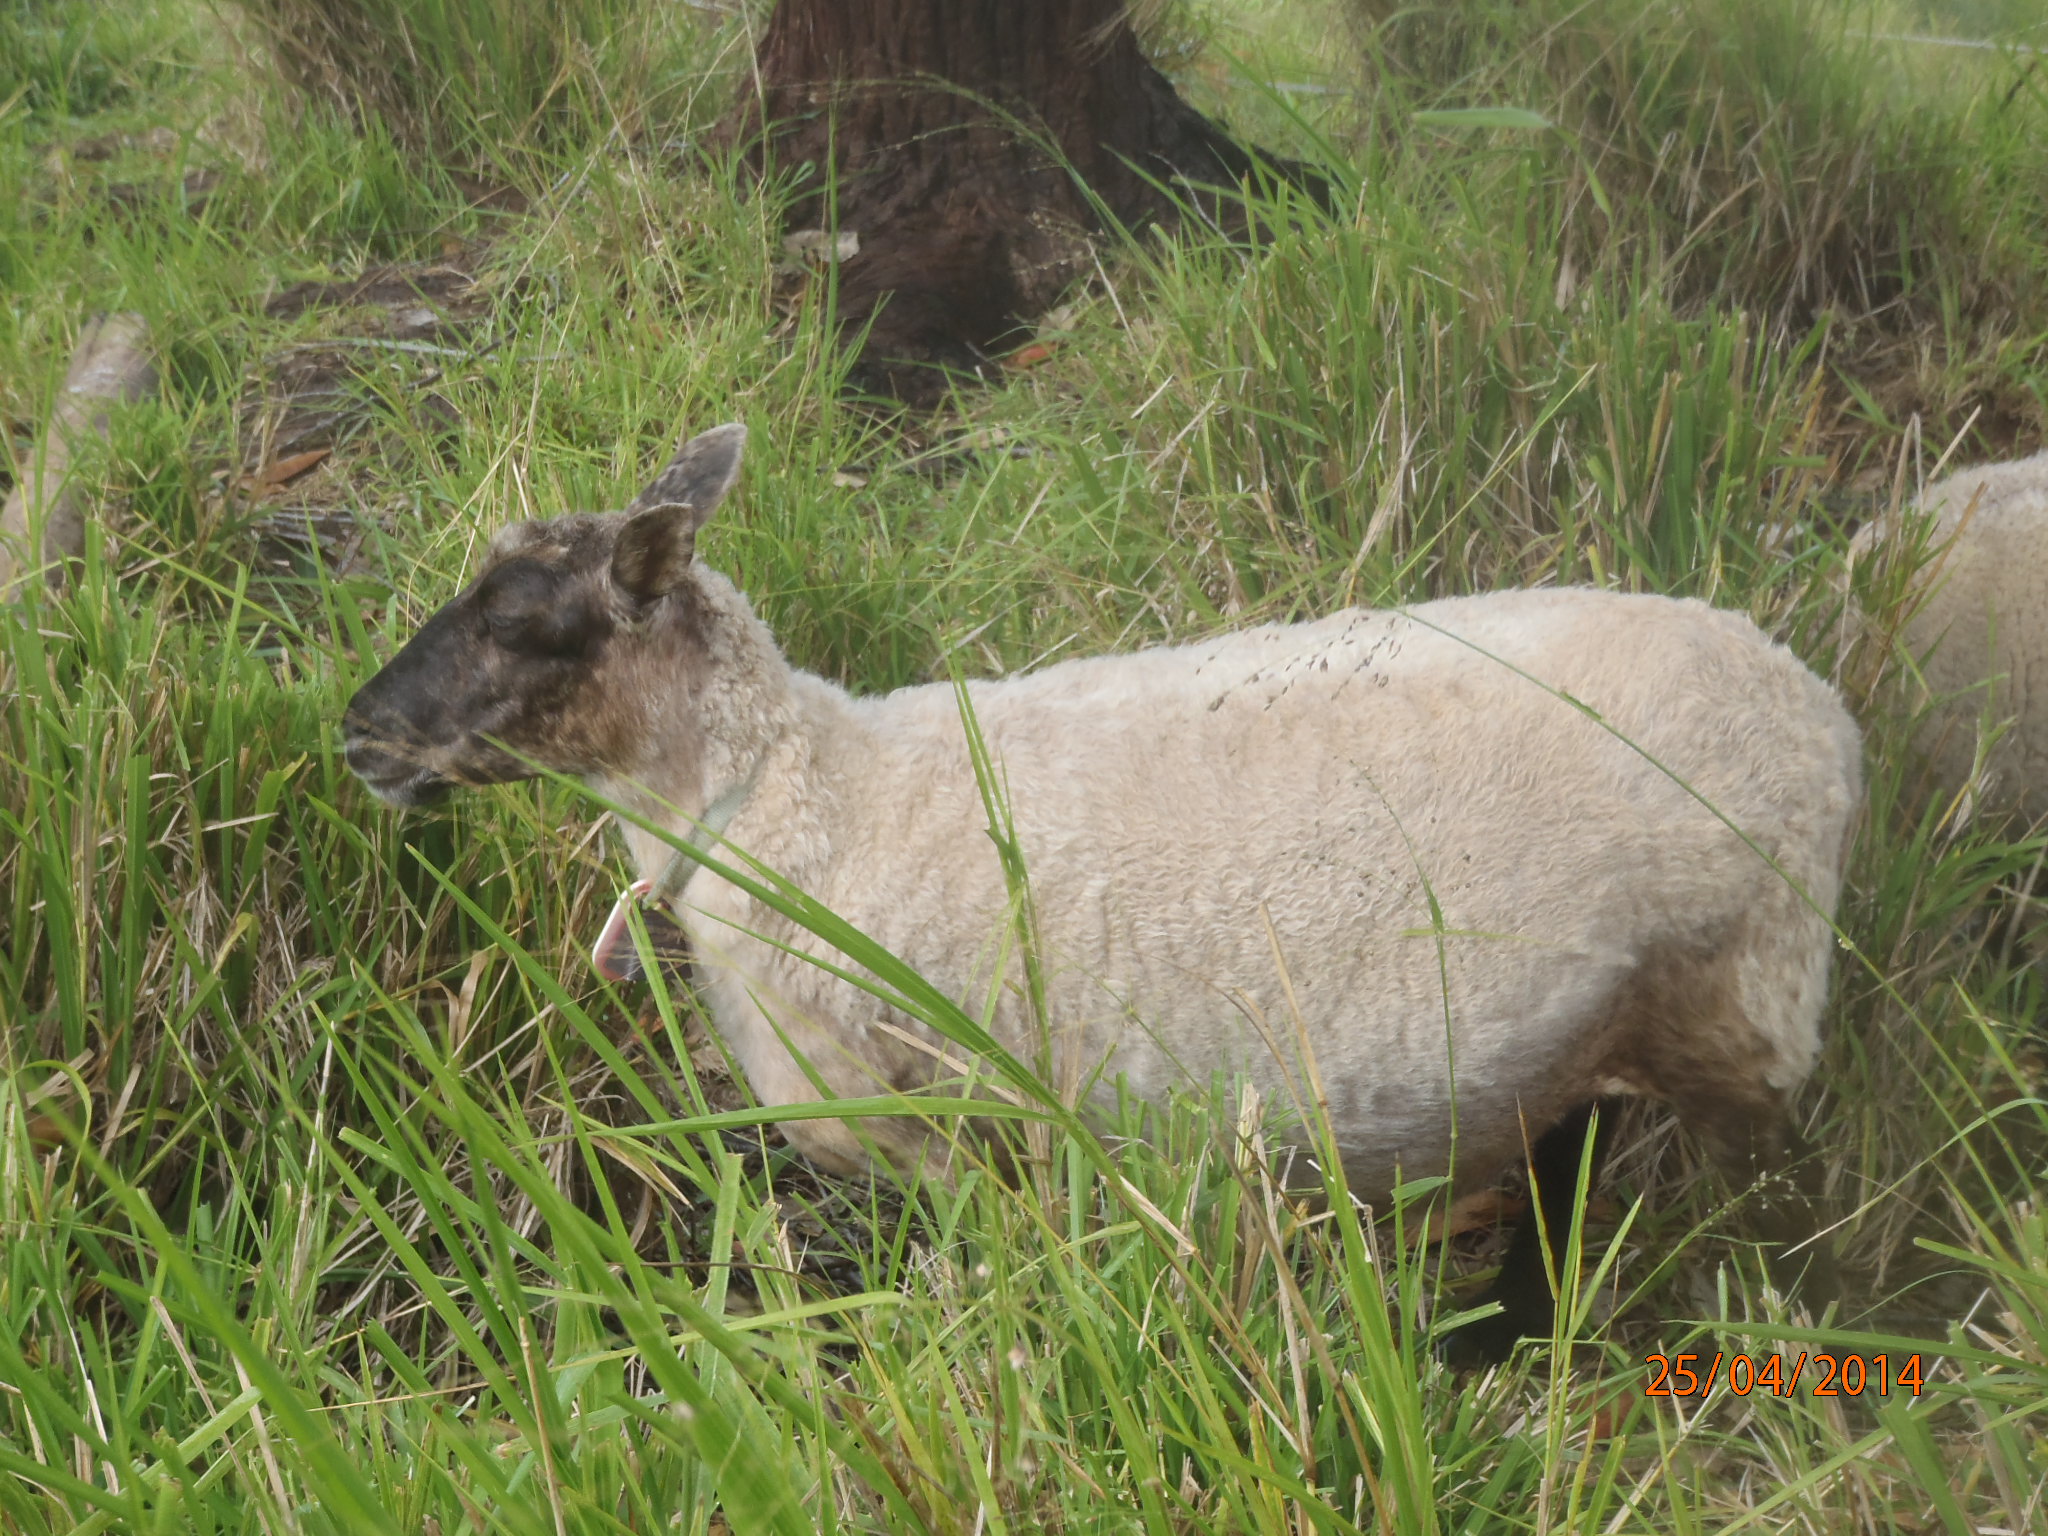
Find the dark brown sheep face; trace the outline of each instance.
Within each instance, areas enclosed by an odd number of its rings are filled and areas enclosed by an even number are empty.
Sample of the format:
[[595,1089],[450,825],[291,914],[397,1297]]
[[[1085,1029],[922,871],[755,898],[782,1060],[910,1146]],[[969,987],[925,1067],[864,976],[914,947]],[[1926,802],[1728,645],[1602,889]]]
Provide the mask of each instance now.
[[745,428],[728,424],[692,438],[624,513],[521,524],[494,539],[478,579],[435,614],[349,702],[343,724],[347,762],[379,797],[398,805],[428,804],[454,787],[516,781],[546,770],[583,775],[617,768],[631,759],[638,730],[634,701],[606,683],[617,656],[660,620],[663,608],[687,602],[696,533],[737,477]]

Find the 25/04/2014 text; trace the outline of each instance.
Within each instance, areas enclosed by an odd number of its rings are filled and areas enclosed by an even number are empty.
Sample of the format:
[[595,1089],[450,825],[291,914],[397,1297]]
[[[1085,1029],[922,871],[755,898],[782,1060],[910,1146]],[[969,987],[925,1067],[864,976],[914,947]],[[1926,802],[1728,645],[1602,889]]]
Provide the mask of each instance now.
[[1645,1396],[1704,1397],[1718,1382],[1739,1397],[1760,1389],[1779,1396],[1793,1395],[1810,1369],[1814,1396],[1859,1396],[1869,1391],[1883,1397],[1900,1390],[1918,1397],[1924,1389],[1924,1364],[1918,1352],[1896,1362],[1883,1352],[1867,1356],[1800,1351],[1793,1356],[1716,1351],[1710,1356],[1702,1353],[1648,1354],[1644,1362],[1654,1371]]

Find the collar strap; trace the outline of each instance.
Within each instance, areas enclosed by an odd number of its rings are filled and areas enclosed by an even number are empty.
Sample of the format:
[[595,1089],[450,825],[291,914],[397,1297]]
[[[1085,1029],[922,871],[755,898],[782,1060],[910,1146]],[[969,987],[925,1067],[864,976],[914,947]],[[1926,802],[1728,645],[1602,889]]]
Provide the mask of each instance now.
[[716,797],[696,822],[682,846],[674,850],[657,875],[648,885],[647,896],[650,904],[662,904],[677,895],[699,862],[689,855],[703,852],[720,839],[756,788],[762,773],[762,764],[758,763],[749,774]]
[[593,963],[601,975],[617,983],[632,980],[640,968],[627,929],[627,912],[633,904],[661,907],[678,894],[699,862],[691,854],[700,853],[721,838],[759,783],[765,758],[748,775],[713,799],[680,847],[674,849],[655,877],[637,879],[621,891],[592,949]]

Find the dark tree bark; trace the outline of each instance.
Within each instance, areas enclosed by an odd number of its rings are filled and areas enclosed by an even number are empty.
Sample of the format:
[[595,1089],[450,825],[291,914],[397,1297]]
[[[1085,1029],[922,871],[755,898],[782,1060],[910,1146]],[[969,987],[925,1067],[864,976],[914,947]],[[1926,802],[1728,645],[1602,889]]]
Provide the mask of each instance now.
[[1092,265],[1089,238],[1104,222],[1092,197],[1128,228],[1173,216],[1172,199],[1158,187],[1233,186],[1257,165],[1286,174],[1299,168],[1253,154],[1185,102],[1142,54],[1122,0],[780,0],[757,49],[759,94],[749,89],[725,126],[765,167],[802,174],[791,230],[832,228],[858,237],[858,251],[837,263],[839,316],[845,326],[872,325],[855,383],[922,404],[938,397],[951,374],[987,372],[996,353],[1023,340],[1029,323]]

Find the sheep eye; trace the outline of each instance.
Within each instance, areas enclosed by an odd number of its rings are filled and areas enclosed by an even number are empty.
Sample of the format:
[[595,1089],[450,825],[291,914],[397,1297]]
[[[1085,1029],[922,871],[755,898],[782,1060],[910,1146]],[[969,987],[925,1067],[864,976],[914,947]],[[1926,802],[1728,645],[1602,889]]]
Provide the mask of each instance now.
[[485,613],[485,622],[493,639],[502,646],[514,650],[531,649],[529,642],[544,620],[544,614],[538,611],[513,611],[502,608],[488,608]]
[[582,639],[573,615],[562,611],[559,577],[548,568],[531,561],[512,561],[490,573],[478,594],[483,618],[492,639],[507,649],[523,653],[556,654],[576,648]]

